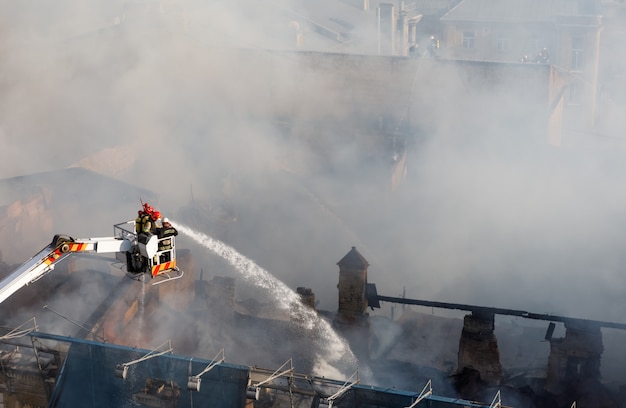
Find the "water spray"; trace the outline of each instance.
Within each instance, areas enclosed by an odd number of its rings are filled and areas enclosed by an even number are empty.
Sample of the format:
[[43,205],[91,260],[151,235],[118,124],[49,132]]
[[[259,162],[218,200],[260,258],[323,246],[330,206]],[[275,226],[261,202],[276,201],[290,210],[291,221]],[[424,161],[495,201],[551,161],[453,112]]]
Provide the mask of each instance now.
[[302,304],[298,295],[282,282],[254,262],[226,244],[205,234],[195,231],[187,226],[171,221],[180,233],[184,234],[222,258],[232,266],[248,281],[261,288],[269,290],[278,303],[279,307],[289,312],[293,319],[306,329],[315,332],[324,342],[324,356],[317,356],[317,364],[314,370],[323,371],[325,375],[334,370],[333,376],[339,371],[334,365],[340,362],[353,367],[358,362],[346,341],[335,332],[327,321],[320,318],[315,311]]

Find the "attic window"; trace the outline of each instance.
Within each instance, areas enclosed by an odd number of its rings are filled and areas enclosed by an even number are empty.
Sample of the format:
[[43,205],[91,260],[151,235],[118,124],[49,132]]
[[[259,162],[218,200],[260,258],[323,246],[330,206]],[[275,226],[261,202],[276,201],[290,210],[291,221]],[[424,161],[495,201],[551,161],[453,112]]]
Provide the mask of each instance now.
[[465,31],[467,32],[463,32],[462,45],[464,49],[472,49],[474,48],[475,34],[474,32],[469,32]]

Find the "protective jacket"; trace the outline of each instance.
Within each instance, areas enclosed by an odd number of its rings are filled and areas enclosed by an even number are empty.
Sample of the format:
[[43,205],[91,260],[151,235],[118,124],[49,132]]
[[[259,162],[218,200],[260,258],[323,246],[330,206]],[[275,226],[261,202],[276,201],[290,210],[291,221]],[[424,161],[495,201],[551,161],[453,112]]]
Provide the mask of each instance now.
[[[178,232],[173,226],[169,225],[163,227],[159,232],[159,238],[164,238],[178,235]],[[167,250],[172,248],[171,239],[162,239],[159,243],[159,250]]]
[[137,217],[135,221],[135,227],[136,233],[149,232],[150,232],[152,226],[151,219],[149,215],[145,213],[142,213],[142,215]]
[[176,236],[178,235],[178,231],[172,226],[164,226],[160,234],[161,237]]

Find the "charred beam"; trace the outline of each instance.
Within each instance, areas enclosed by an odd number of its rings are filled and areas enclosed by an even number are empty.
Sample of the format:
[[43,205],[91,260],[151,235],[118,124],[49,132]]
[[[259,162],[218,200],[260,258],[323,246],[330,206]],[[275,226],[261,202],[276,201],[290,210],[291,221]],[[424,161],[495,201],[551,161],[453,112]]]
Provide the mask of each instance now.
[[[524,318],[556,322],[561,322],[570,327],[610,328],[615,329],[626,330],[626,324],[586,319],[574,318],[548,314],[538,314],[520,310],[489,307],[443,302],[432,301],[413,299],[376,295],[376,299],[367,299],[370,306],[379,302],[387,302],[412,305],[469,311],[476,315],[487,315],[491,314],[498,315],[518,316]],[[375,293],[375,289],[367,292]]]

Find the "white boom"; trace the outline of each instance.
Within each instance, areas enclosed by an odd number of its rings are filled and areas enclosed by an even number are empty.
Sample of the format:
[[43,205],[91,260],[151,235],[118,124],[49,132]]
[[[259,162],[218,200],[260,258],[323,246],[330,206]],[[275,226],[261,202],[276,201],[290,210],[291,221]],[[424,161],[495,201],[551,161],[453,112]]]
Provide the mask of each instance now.
[[[173,236],[161,239],[154,235],[148,235],[138,236],[134,231],[134,220],[114,225],[114,236],[83,239],[74,239],[68,236],[56,235],[51,243],[0,281],[0,304],[9,297],[22,288],[36,281],[54,269],[57,263],[73,253],[116,253],[116,259],[126,263],[127,271],[134,274],[145,273],[150,273],[152,277],[163,275],[167,280],[180,278],[184,274],[176,267],[175,241]],[[169,249],[159,251],[159,242],[165,239],[170,240]],[[168,275],[172,271],[176,276]]]

